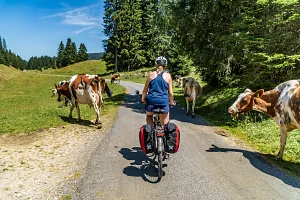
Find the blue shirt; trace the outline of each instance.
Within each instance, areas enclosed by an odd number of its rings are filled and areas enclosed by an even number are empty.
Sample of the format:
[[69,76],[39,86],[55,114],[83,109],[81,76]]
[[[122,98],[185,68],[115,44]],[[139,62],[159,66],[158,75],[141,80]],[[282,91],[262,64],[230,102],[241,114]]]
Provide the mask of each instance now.
[[149,105],[169,105],[169,101],[168,88],[169,87],[168,83],[164,80],[162,76],[164,72],[160,73],[162,74],[158,74],[158,76],[154,79],[150,81],[149,86],[148,94],[146,99],[146,103]]

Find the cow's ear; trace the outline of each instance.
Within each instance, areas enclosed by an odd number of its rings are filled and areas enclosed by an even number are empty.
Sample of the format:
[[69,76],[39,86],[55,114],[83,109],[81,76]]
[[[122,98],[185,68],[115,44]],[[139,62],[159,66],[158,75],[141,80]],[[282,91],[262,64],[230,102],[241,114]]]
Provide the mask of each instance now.
[[248,88],[243,92],[248,93],[252,93],[251,89]]
[[55,83],[54,85],[57,90],[58,87]]
[[257,90],[254,94],[254,97],[258,97],[257,98],[261,96],[264,92],[264,90],[262,89]]

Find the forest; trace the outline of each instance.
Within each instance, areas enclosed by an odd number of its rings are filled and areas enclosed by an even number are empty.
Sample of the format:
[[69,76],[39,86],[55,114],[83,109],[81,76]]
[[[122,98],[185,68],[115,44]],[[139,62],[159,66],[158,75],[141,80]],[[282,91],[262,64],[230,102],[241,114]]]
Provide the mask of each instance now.
[[69,37],[67,40],[66,45],[61,41],[58,48],[57,56],[49,57],[51,56],[39,56],[41,57],[33,56],[28,61],[24,60],[18,55],[17,55],[7,48],[6,40],[3,37],[3,41],[0,36],[0,64],[3,64],[7,66],[12,66],[15,68],[22,70],[26,69],[27,70],[38,70],[42,71],[44,69],[51,68],[55,68],[53,69],[64,67],[76,63],[88,60],[88,56],[87,49],[84,43],[81,43],[78,49],[78,51],[75,43]]
[[[174,74],[186,75],[192,71],[199,73],[203,80],[212,86],[227,87],[233,87],[246,85],[254,89],[259,88],[269,89],[286,80],[295,79],[299,76],[300,44],[299,34],[300,30],[300,6],[297,0],[199,0],[132,0],[128,1],[112,0],[105,0],[103,21],[104,33],[107,38],[102,44],[105,51],[103,58],[107,66],[107,70],[122,71],[130,71],[153,66],[155,58],[161,55],[166,56],[169,62],[168,68]],[[88,59],[87,49],[83,43],[79,44],[78,51],[75,43],[69,37],[65,45],[62,40],[58,46],[57,56],[51,57],[47,56],[31,57],[27,62],[7,48],[6,40],[0,37],[0,64],[10,65],[20,69],[35,69],[40,70],[48,68],[59,68]]]
[[108,39],[103,41],[105,52],[104,59],[107,63],[107,68],[117,71],[128,71],[146,67],[153,66],[155,57],[162,55],[167,57],[170,63],[169,68],[173,73],[185,75],[194,69],[201,74],[203,80],[211,85],[227,87],[246,85],[253,88],[270,88],[285,80],[294,79],[299,76],[300,42],[299,34],[300,28],[300,6],[297,0],[173,0],[132,0],[128,1],[106,0],[104,21],[105,33]]

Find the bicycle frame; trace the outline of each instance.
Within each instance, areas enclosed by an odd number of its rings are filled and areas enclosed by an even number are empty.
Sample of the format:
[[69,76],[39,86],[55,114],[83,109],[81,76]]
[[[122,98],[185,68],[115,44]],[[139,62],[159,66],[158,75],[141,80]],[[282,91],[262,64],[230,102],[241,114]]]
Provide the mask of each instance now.
[[154,161],[157,155],[158,158],[158,177],[161,178],[163,173],[162,170],[163,166],[162,162],[165,155],[165,148],[166,140],[164,131],[164,127],[162,127],[160,123],[160,119],[159,114],[156,113],[155,112],[153,117],[154,119],[154,128],[155,130],[153,134],[154,134],[154,143],[155,141],[154,148],[154,155],[155,153]]

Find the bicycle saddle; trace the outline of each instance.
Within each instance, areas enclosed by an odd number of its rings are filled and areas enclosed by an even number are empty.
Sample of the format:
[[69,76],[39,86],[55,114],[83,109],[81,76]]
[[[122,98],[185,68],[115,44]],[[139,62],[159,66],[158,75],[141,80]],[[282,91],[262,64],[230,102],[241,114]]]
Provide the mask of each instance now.
[[160,108],[156,109],[153,109],[153,112],[157,114],[163,114],[165,111],[162,109],[158,109]]

